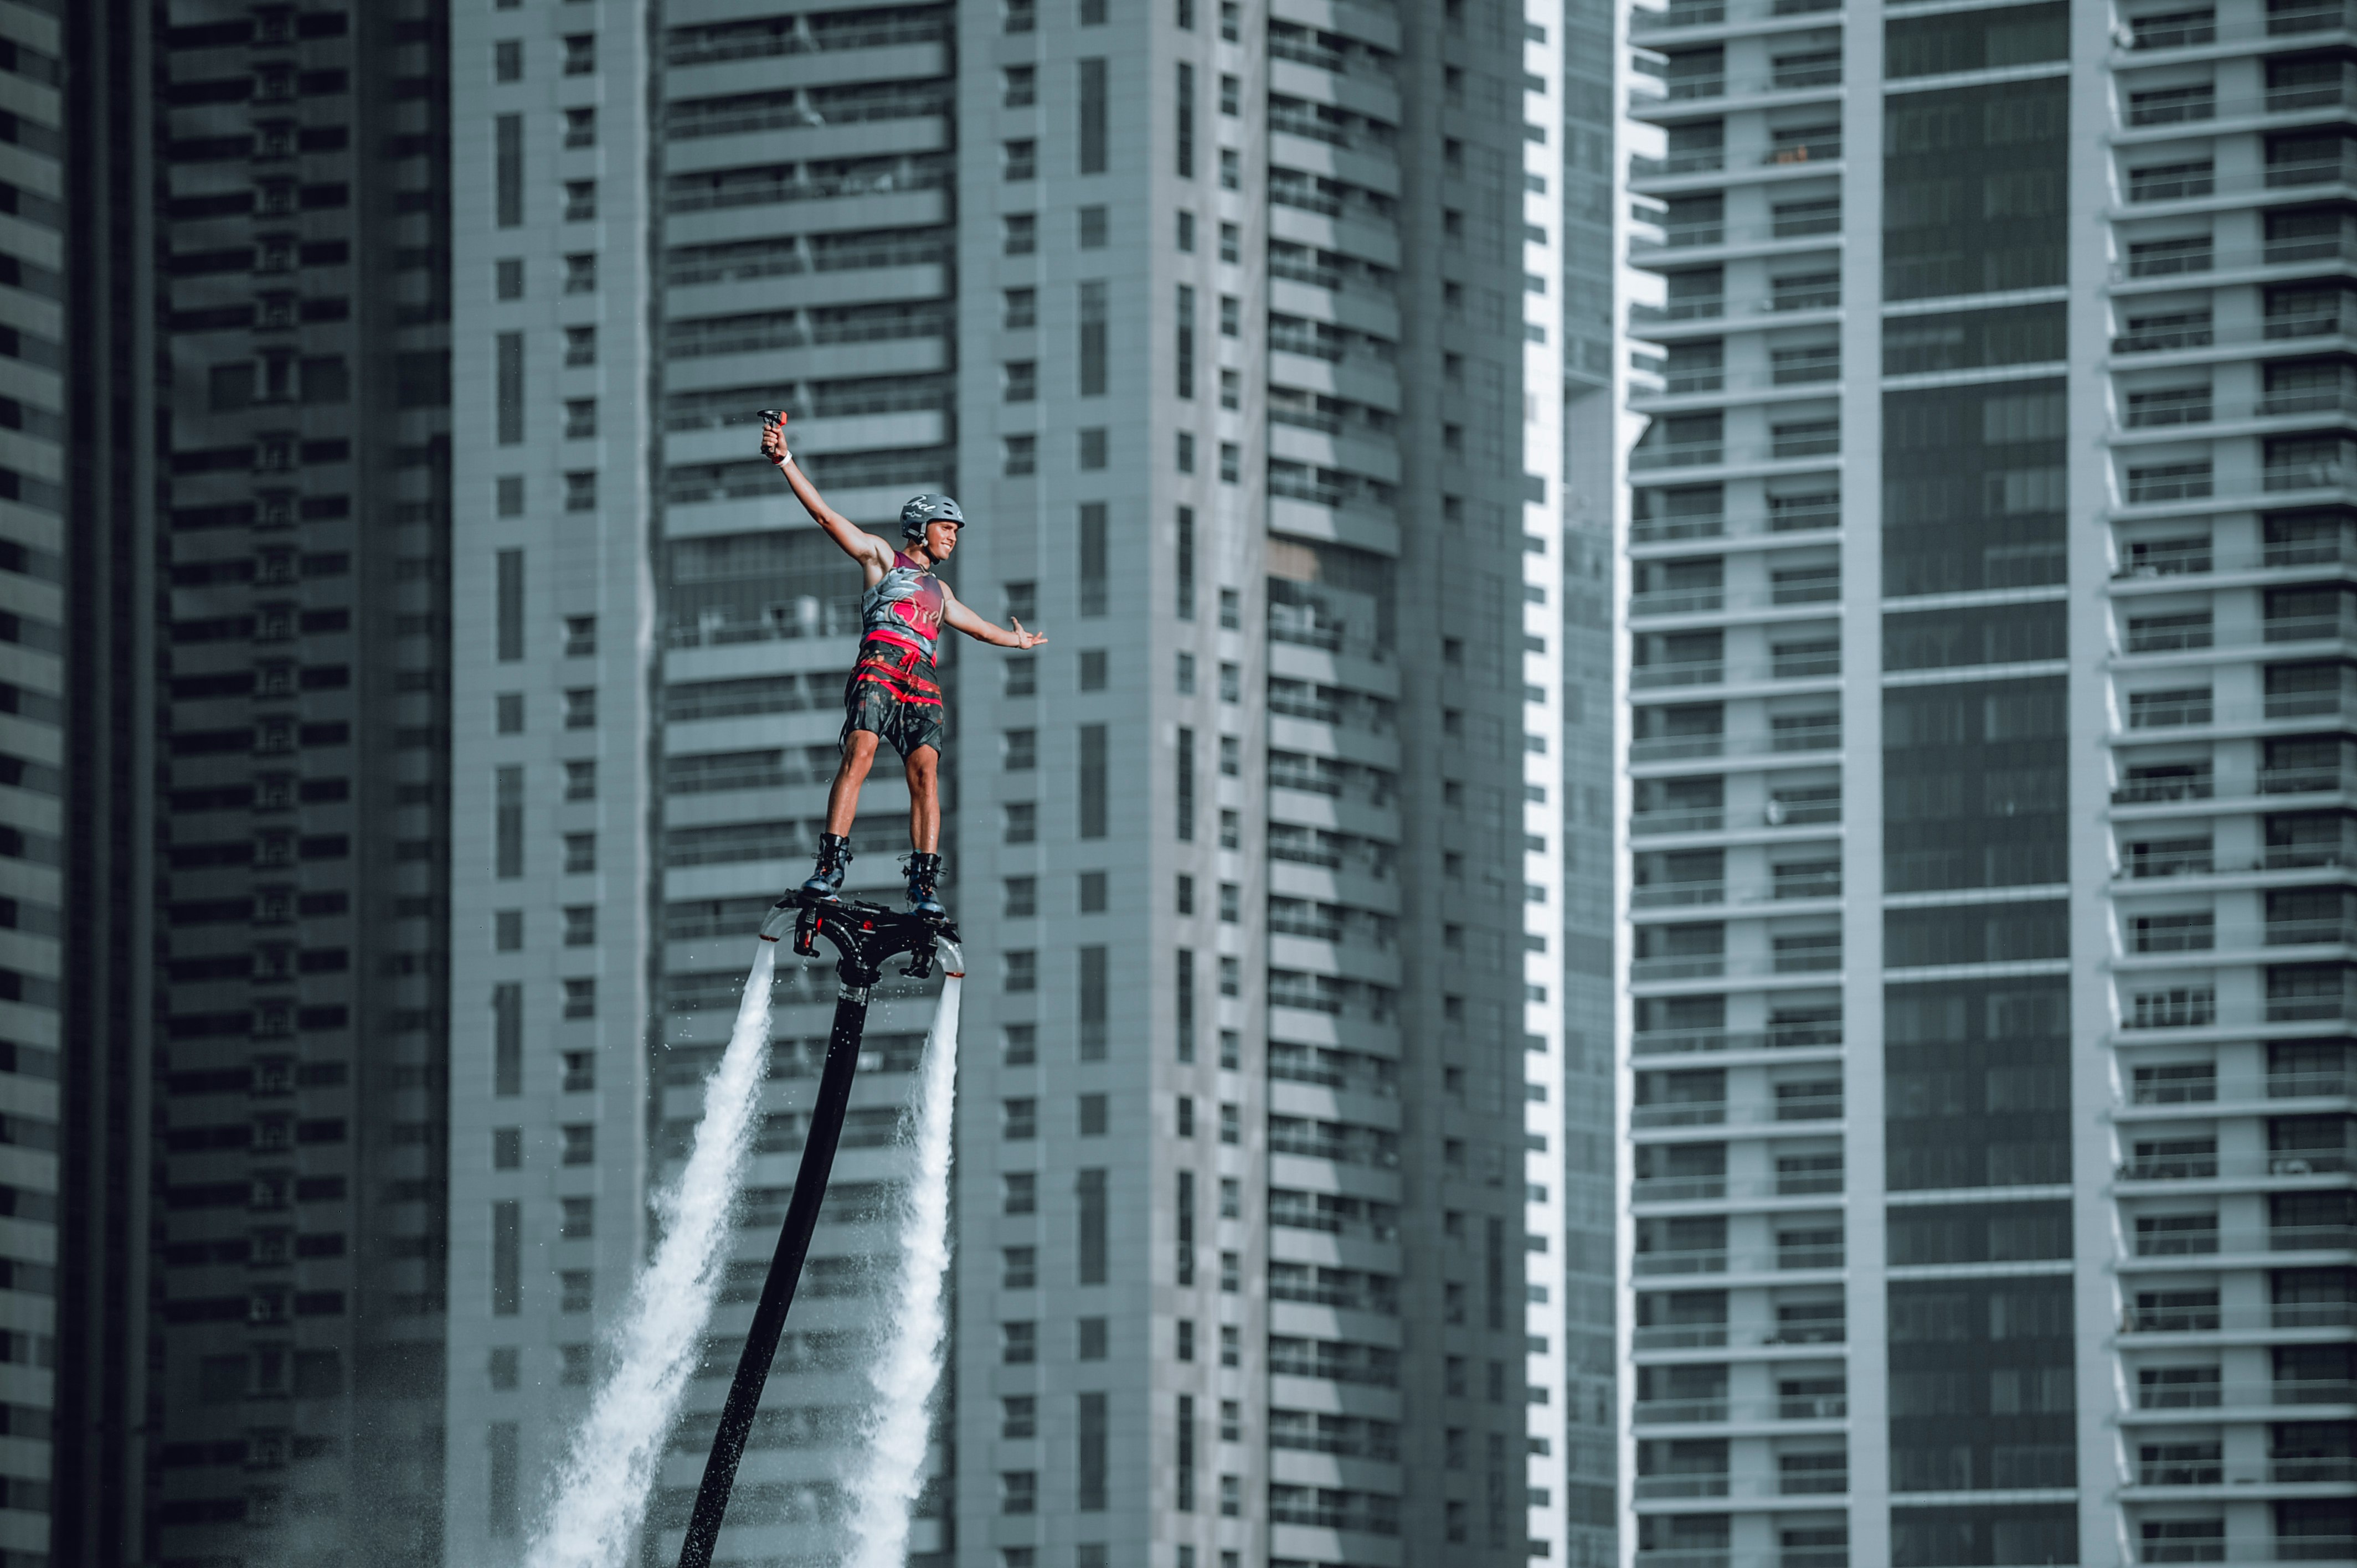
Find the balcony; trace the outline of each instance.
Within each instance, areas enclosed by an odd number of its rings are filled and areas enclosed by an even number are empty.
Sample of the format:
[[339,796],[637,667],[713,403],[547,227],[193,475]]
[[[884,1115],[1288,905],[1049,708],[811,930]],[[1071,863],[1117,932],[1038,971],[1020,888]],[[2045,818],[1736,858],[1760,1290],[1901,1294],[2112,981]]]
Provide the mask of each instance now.
[[1645,179],[1674,177],[1695,173],[1722,170],[1726,167],[1726,155],[1723,147],[1673,154],[1659,157],[1633,155],[1630,157],[1630,178],[1632,183]]
[[2138,1334],[2201,1334],[2223,1332],[2244,1333],[2346,1327],[2357,1325],[2357,1302],[2315,1302],[2311,1303],[2277,1303],[2256,1313],[2223,1313],[2216,1305],[2182,1307],[2128,1307],[2123,1318],[2122,1332]]
[[2222,38],[2235,42],[2350,28],[2353,23],[2349,6],[2341,0],[2321,0],[2318,4],[2262,10],[2258,6],[2227,8],[2222,20],[2213,13],[2187,11],[2155,16],[2135,24],[2128,48],[2137,52],[2198,48],[2216,44]]
[[1693,881],[1639,885],[1631,889],[1631,908],[1655,908],[1726,903],[1727,897],[1727,885],[1721,881]]
[[1630,673],[1631,688],[1637,691],[1724,683],[1727,675],[1724,660],[1697,660],[1660,662],[1632,665]]
[[[1632,1204],[1684,1203],[1797,1197],[1821,1197],[1845,1191],[1842,1172],[1781,1173],[1775,1176],[1732,1183],[1723,1175],[1667,1176],[1639,1178],[1631,1184]],[[1839,1266],[1838,1256],[1832,1264],[1786,1264],[1782,1266]],[[1837,1255],[1841,1249],[1836,1245],[1830,1250]]]
[[[2145,1156],[2125,1162],[2116,1168],[2115,1178],[2123,1182],[2156,1182],[2227,1179],[2240,1181],[2294,1178],[2342,1174],[2353,1168],[2350,1155],[2336,1148],[2279,1150],[2255,1156],[2223,1158],[2212,1153],[2189,1153]],[[2324,1227],[2345,1236],[2346,1228]]]
[[2357,165],[2341,158],[2270,162],[2265,168],[2265,185],[2269,189],[2290,188],[2319,185],[2346,184],[2357,177]]
[[1665,1101],[1632,1106],[1630,1125],[1635,1129],[1707,1125],[1745,1125],[1770,1122],[1837,1121],[1843,1114],[1843,1097],[1836,1092],[1781,1095],[1771,1102],[1749,1101],[1733,1104],[1723,1101]]
[[1698,1029],[1641,1031],[1632,1036],[1632,1055],[1663,1056],[1763,1050],[1836,1047],[1843,1043],[1843,1032],[1839,1024],[1776,1026],[1759,1031],[1731,1031],[1724,1029]]
[[1633,1412],[1635,1424],[1670,1424],[1824,1421],[1847,1419],[1846,1394],[1811,1394],[1735,1401],[1725,1398],[1679,1399],[1636,1402]]
[[1840,11],[1840,0],[1695,0],[1692,3],[1674,4],[1662,10],[1635,5],[1631,12],[1631,37],[1641,38],[1704,27],[1797,16],[1819,16]]
[[1723,757],[1839,751],[1841,744],[1841,728],[1837,714],[1822,716],[1805,715],[1806,722],[1779,723],[1770,735],[1730,737],[1722,733],[1640,737],[1630,742],[1630,762],[1638,765]]

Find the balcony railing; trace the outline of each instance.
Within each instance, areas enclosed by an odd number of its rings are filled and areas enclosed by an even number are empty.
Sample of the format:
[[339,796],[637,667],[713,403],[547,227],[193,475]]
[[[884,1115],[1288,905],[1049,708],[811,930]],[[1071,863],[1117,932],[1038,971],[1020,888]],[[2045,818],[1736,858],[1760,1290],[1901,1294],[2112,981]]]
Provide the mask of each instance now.
[[1692,881],[1638,885],[1632,888],[1631,894],[1631,907],[1639,908],[1662,908],[1724,903],[1727,897],[1727,885],[1721,881]]
[[[2150,1156],[2125,1162],[2116,1168],[2116,1179],[2126,1182],[2228,1179],[2236,1180],[2286,1179],[2341,1174],[2352,1169],[2352,1156],[2340,1149],[2279,1150],[2257,1156],[2223,1158],[2213,1154]],[[2348,1234],[2345,1228],[2325,1227],[2341,1234]]]
[[1765,1030],[1693,1029],[1641,1031],[1632,1036],[1632,1053],[1640,1056],[1708,1053],[1765,1049],[1795,1049],[1839,1047],[1844,1041],[1839,1024],[1814,1024],[1801,1026],[1774,1026]]
[[1630,676],[1632,690],[1642,690],[1724,683],[1727,670],[1722,660],[1665,661],[1631,666]]
[[2217,1305],[2185,1307],[2129,1307],[2123,1317],[2123,1332],[2169,1334],[2261,1331],[2343,1327],[2357,1324],[2357,1304],[2343,1302],[2278,1303],[2258,1312],[2222,1312]]
[[1842,0],[1689,0],[1657,10],[1638,5],[1631,13],[1631,36],[1640,37],[1684,29],[1800,15],[1818,15],[1839,11]]
[[1637,1424],[1725,1423],[1730,1422],[1794,1422],[1846,1419],[1847,1414],[1846,1394],[1819,1394],[1736,1401],[1724,1398],[1676,1399],[1636,1402],[1633,1416]]

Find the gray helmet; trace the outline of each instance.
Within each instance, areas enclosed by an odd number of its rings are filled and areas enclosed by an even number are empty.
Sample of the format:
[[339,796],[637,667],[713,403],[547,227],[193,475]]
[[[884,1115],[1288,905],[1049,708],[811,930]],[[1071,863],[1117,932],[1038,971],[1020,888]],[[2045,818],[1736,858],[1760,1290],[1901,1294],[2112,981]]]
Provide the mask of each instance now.
[[913,540],[921,538],[928,524],[934,520],[947,520],[963,527],[964,520],[957,502],[948,496],[932,493],[924,493],[913,497],[905,503],[899,515],[904,538]]

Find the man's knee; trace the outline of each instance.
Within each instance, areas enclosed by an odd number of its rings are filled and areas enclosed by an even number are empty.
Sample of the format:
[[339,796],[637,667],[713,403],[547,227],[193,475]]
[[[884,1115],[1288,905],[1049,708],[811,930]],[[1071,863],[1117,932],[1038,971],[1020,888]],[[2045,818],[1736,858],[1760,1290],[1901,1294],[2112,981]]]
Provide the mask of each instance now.
[[871,765],[877,747],[877,737],[871,732],[859,731],[852,734],[844,746],[842,759],[842,770],[864,774]]
[[920,747],[905,759],[907,779],[912,789],[929,793],[935,788],[937,780],[937,753],[931,747]]

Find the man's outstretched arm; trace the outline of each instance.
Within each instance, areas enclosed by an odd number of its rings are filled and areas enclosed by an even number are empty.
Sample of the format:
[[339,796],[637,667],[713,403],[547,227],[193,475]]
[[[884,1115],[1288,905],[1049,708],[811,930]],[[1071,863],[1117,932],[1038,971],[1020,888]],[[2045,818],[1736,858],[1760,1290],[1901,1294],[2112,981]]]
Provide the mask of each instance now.
[[762,440],[762,455],[778,467],[788,480],[789,486],[809,514],[846,553],[877,572],[890,569],[890,551],[881,539],[860,529],[828,505],[791,456],[785,441],[785,416],[781,414],[775,423],[765,424]]
[[1028,631],[1020,627],[1019,618],[1009,617],[1014,623],[1012,629],[1003,628],[981,618],[957,599],[944,585],[943,620],[947,626],[978,640],[996,646],[1018,650],[1028,650],[1044,644],[1049,639],[1044,635]]

